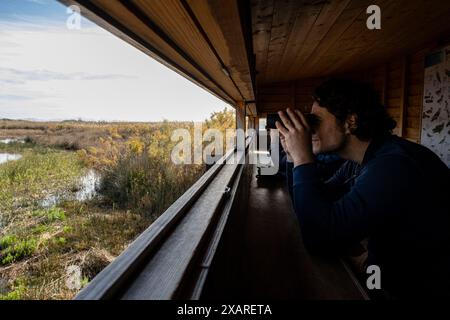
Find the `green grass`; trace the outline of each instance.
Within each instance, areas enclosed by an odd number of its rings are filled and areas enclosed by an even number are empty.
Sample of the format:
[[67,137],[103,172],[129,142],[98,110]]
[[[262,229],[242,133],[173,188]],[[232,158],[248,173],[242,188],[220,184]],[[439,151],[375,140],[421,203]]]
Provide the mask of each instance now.
[[0,296],[0,300],[37,299],[70,299],[78,292],[67,288],[65,283],[66,267],[71,264],[80,266],[82,270],[81,285],[85,285],[99,272],[124,250],[127,245],[152,222],[152,219],[124,210],[117,210],[96,202],[64,201],[51,208],[42,208],[40,201],[49,195],[73,191],[75,182],[86,172],[86,168],[77,153],[58,149],[45,148],[28,143],[23,144],[0,144],[0,152],[17,153],[23,155],[22,159],[0,165],[0,217],[5,226],[0,230],[0,272],[8,281],[8,292]]
[[[39,271],[35,264],[31,263],[29,267],[23,269],[19,263],[34,257],[39,258],[39,265],[46,261],[52,261],[51,270],[57,272],[65,272],[60,267],[65,263],[60,254],[69,251],[65,234],[70,231],[72,227],[66,226],[67,220],[66,212],[60,207],[54,207],[46,209],[40,207],[40,201],[50,194],[54,194],[69,189],[85,171],[83,164],[76,153],[62,150],[42,147],[29,143],[0,144],[0,152],[17,153],[23,156],[20,160],[7,162],[0,166],[0,216],[3,226],[0,230],[0,273],[4,274],[9,280],[9,293],[0,296],[0,299],[27,299],[36,297],[35,290],[40,290],[50,281],[55,281],[56,273],[47,274]],[[16,273],[25,280],[19,285],[15,284]]]
[[26,286],[23,279],[19,278],[14,281],[14,282],[12,286],[12,290],[6,294],[0,295],[0,301],[3,300],[18,300],[22,299],[23,295],[26,290]]
[[0,184],[2,187],[0,190],[0,211],[2,220],[7,222],[19,214],[29,215],[33,210],[38,208],[36,203],[50,194],[64,190],[76,180],[84,171],[83,166],[79,158],[75,153],[39,147],[29,144],[14,144],[8,145],[0,144],[0,152],[18,153],[22,155],[22,159],[15,161],[11,161],[0,165]]
[[47,223],[51,223],[57,221],[62,221],[66,220],[66,216],[64,210],[61,209],[57,207],[53,207],[49,209],[40,209],[33,212],[33,215],[37,217],[44,218],[45,222]]
[[0,251],[0,265],[6,265],[23,259],[30,256],[35,252],[36,248],[36,239],[20,240],[14,239],[14,241]]

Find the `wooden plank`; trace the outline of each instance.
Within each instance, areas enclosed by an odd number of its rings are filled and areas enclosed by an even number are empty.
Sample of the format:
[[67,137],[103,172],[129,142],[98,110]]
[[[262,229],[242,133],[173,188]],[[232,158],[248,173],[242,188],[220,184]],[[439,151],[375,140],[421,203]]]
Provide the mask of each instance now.
[[257,115],[257,112],[256,103],[247,103],[247,115],[252,116],[253,116],[253,117]]
[[275,112],[286,109],[289,107],[289,103],[277,102],[263,102],[265,103],[260,103],[258,107],[261,112],[267,112],[265,113]]
[[[450,8],[447,3],[436,1],[437,2],[418,1],[415,6],[413,16],[409,16],[407,20],[410,21],[415,21],[413,25],[417,28],[414,32],[409,28],[408,24],[404,24],[397,34],[397,35],[389,39],[388,45],[399,44],[398,52],[410,52],[425,44],[430,42],[430,39],[435,39],[450,32],[450,28],[448,22],[444,20],[450,13]],[[378,51],[382,51],[379,48]]]
[[177,292],[181,285],[188,271],[192,269],[199,257],[199,253],[206,238],[207,233],[211,228],[218,213],[221,205],[225,197],[225,189],[233,179],[235,172],[239,167],[238,165],[224,165],[222,169],[186,215],[171,235],[162,245],[161,247],[128,287],[120,298],[126,300],[160,300],[175,299]]
[[401,105],[401,99],[399,98],[390,98],[389,100],[388,98],[387,107],[390,108],[399,108]]
[[[209,74],[236,100],[242,99],[241,95],[228,76],[223,73],[221,64],[193,21],[188,14],[179,0],[156,1],[134,0],[130,8],[136,8],[139,10],[169,37],[182,51],[187,53],[195,62]],[[132,2],[126,2],[129,7]],[[185,32],[178,32],[182,30]]]
[[291,103],[292,100],[292,96],[291,95],[279,94],[268,94],[270,95],[263,93],[259,95],[259,97],[258,101],[262,103],[267,102],[276,102]]
[[421,106],[419,107],[409,107],[408,110],[408,115],[412,117],[421,117],[422,115],[421,116],[421,111],[422,107]]
[[401,73],[403,68],[403,59],[393,59],[395,60],[391,60],[389,63],[390,72],[397,72]]
[[398,108],[388,108],[390,107],[386,108],[387,113],[392,117],[398,119],[400,114],[400,109]]
[[223,161],[217,163],[209,170],[180,197],[155,221],[136,239],[109,265],[104,269],[77,295],[76,299],[81,300],[95,300],[116,298],[124,286],[128,285],[131,278],[139,271],[161,244],[164,238],[168,236],[203,192],[214,179],[220,171],[226,159],[232,155],[232,150],[223,157]]
[[417,83],[423,83],[424,74],[423,72],[421,73],[415,73],[410,75],[410,82]]
[[[334,69],[348,70],[366,67],[372,65],[377,60],[381,60],[383,55],[386,59],[392,57],[397,50],[398,44],[395,47],[391,42],[393,38],[408,31],[406,27],[408,24],[404,22],[410,20],[414,14],[414,9],[403,0],[398,1],[389,1],[385,2],[379,1],[372,3],[379,5],[382,11],[382,17],[383,21],[381,30],[369,31],[365,27],[366,14],[361,24],[362,31],[358,35],[351,40],[356,44],[351,52],[347,52],[346,56],[335,65]],[[366,57],[365,61],[356,58],[359,57]]]
[[[308,24],[314,20],[307,35],[299,46],[297,50],[290,48],[291,52],[293,49],[295,54],[293,60],[290,55],[283,57],[283,61],[279,68],[275,69],[277,73],[274,77],[281,80],[286,79],[282,77],[292,77],[307,65],[311,65],[310,58],[317,55],[316,50],[329,32],[334,29],[333,27],[347,6],[351,2],[348,0],[341,1],[319,2],[318,1],[317,6],[314,2],[310,8],[304,10],[310,10],[309,18],[305,19]],[[323,47],[318,49],[323,50]],[[345,29],[345,23],[343,27]]]
[[[302,11],[299,12],[299,18],[295,21],[289,36],[288,45],[285,49],[281,64],[277,65],[276,58],[270,65],[268,76],[264,83],[283,81],[334,74],[348,73],[357,70],[361,70],[389,60],[396,56],[401,56],[423,45],[424,41],[429,41],[440,34],[450,34],[450,26],[444,16],[450,14],[450,7],[438,2],[410,1],[405,0],[393,1],[386,0],[372,1],[362,1],[352,1],[341,11],[337,9],[332,11],[324,24],[318,22],[324,13],[323,8],[317,16],[317,20],[310,21],[306,17],[300,18]],[[382,10],[382,29],[373,31],[367,30],[365,23],[368,16],[364,10],[371,4],[378,4]],[[324,37],[319,31],[318,36],[314,36],[315,26],[324,27],[332,22],[335,17],[336,20]],[[399,76],[395,74],[399,69],[401,61],[397,59],[392,62],[390,78],[394,81]],[[420,72],[421,53],[414,56],[414,62],[411,66],[411,73]],[[344,1],[329,1],[323,6],[343,5]],[[275,36],[282,44],[279,49],[283,47],[285,43],[285,36],[280,33],[280,37]],[[286,17],[283,27],[290,26],[291,14]],[[287,34],[291,29],[285,28]],[[279,50],[275,56],[279,57]],[[288,2],[285,7],[290,7]],[[261,57],[257,54],[257,60]],[[275,4],[280,5],[281,1]]]
[[[410,58],[411,65],[415,65],[415,67],[410,69],[414,69],[414,72],[409,73],[409,83],[408,110],[408,115],[407,124],[408,128],[418,129],[417,133],[414,137],[419,144],[421,138],[423,98],[424,76],[424,58],[426,50],[423,49],[413,54]],[[412,135],[415,133],[408,133]]]
[[[278,72],[284,76],[292,76],[299,73],[307,74],[313,66],[312,60],[326,52],[327,44],[325,44],[335,37],[348,27],[350,22],[354,21],[355,15],[359,13],[361,1],[341,1],[333,0],[335,1],[324,2],[323,6],[319,14],[296,57],[293,61],[286,61],[286,69],[282,68],[278,68]],[[337,24],[342,15],[346,22]],[[349,6],[348,10],[345,9]]]
[[307,99],[311,100],[312,99],[312,95],[313,91],[312,89],[308,94],[301,94],[303,95],[297,94],[296,96],[296,100],[309,100]]
[[400,98],[402,93],[402,89],[401,87],[397,87],[399,88],[391,89],[389,92],[389,96],[391,99],[394,98]]
[[420,122],[421,122],[419,117],[408,117],[407,120],[406,124],[406,128],[420,129]]
[[410,63],[412,64],[419,63],[423,65],[424,58],[426,51],[426,49],[422,49],[422,50],[417,51],[411,54],[410,59]]
[[282,94],[289,95],[290,93],[290,89],[288,85],[286,84],[282,84],[284,85],[275,85],[265,86],[259,87],[259,95],[268,94],[266,95],[275,94]]
[[236,106],[236,129],[245,129],[245,116],[246,118],[245,109],[245,104],[243,101],[239,101]]
[[290,36],[293,31],[294,24],[298,17],[300,10],[304,5],[304,1],[292,0],[285,0],[283,1],[277,0],[274,2],[272,20],[267,56],[267,65],[265,69],[265,72],[262,78],[269,78],[273,81],[277,81],[278,77],[277,76],[278,70],[280,70],[280,66],[284,52],[293,45],[293,42],[289,41]]
[[252,6],[253,42],[254,52],[256,56],[256,65],[257,79],[258,83],[263,83],[267,66],[267,60],[271,34],[274,5],[274,0],[252,0],[251,4]]
[[399,126],[400,137],[404,137],[405,135],[406,119],[406,115],[408,103],[407,94],[408,96],[407,87],[407,69],[408,61],[407,57],[405,57],[402,62],[401,69],[401,82],[400,105],[400,110],[398,126]]
[[422,96],[421,94],[419,95],[409,96],[408,99],[408,104],[415,107],[421,107],[422,105]]
[[239,1],[234,0],[202,1],[190,0],[186,0],[204,30],[215,49],[227,67],[230,74],[234,81],[238,86],[246,101],[255,101],[254,90],[252,80],[252,70],[251,61],[253,57],[249,56],[248,48],[246,42],[246,38],[244,24],[247,22],[241,20]]
[[[322,57],[320,67],[316,72],[331,74],[339,72],[347,72],[351,69],[361,69],[369,67],[361,57],[365,56],[360,53],[364,50],[379,37],[389,32],[384,30],[384,28],[371,32],[367,29],[366,24],[367,17],[366,10],[369,5],[375,4],[380,6],[384,14],[388,14],[391,12],[395,11],[395,4],[391,1],[367,1],[362,4],[363,10],[360,11],[358,16],[340,37],[338,41],[328,50],[327,54]],[[354,66],[354,68],[349,68],[349,64]],[[369,52],[366,57],[370,56]]]
[[405,136],[412,139],[418,140],[420,136],[420,129],[416,128],[406,128]]
[[410,84],[408,88],[409,97],[410,96],[417,96],[422,94],[423,90],[423,84]]
[[423,60],[413,63],[412,64],[410,60],[409,68],[409,72],[410,74],[417,73],[422,73],[424,70],[424,65]]
[[[306,39],[309,33],[321,10],[323,3],[310,3],[302,1],[298,1],[295,10],[297,16],[288,36],[287,42],[289,45],[284,48],[282,55],[279,61],[280,65],[277,70],[273,70],[262,79],[263,83],[268,81],[273,82],[280,81],[280,72],[284,74],[291,70],[291,68],[295,67],[294,62],[295,58],[303,47]],[[282,4],[282,1],[278,1],[279,4]]]
[[387,90],[388,76],[388,67],[385,63],[382,68],[383,71],[382,76],[382,93],[381,97],[383,105],[386,107],[388,102],[387,103],[388,94]]

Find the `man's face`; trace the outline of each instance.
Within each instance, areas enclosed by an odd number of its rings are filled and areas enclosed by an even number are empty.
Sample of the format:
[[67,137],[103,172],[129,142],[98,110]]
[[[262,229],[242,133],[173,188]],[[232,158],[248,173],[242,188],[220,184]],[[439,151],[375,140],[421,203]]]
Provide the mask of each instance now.
[[313,114],[318,118],[318,125],[314,129],[312,136],[313,153],[316,154],[328,152],[337,152],[345,146],[347,139],[346,132],[344,124],[340,124],[337,118],[325,108],[321,107],[317,102],[314,102],[311,112]]

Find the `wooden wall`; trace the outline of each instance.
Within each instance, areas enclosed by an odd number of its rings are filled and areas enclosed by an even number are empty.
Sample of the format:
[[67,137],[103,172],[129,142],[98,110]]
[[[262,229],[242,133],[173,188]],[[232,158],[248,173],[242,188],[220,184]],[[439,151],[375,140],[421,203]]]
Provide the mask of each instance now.
[[[422,101],[424,77],[424,57],[427,52],[437,46],[433,44],[407,55],[397,57],[379,66],[356,73],[339,75],[346,77],[360,79],[370,82],[379,93],[389,113],[398,123],[394,133],[400,136],[415,142],[420,142]],[[263,116],[267,113],[275,112],[288,107],[295,107],[307,112],[312,104],[311,94],[316,86],[327,78],[323,77],[306,79],[274,84],[258,87],[257,98],[258,112]]]

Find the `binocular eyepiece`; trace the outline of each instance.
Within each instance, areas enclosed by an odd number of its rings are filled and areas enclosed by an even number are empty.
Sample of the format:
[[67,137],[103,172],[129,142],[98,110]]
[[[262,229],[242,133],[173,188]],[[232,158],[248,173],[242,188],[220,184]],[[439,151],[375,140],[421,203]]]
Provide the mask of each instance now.
[[309,113],[304,115],[308,124],[311,129],[311,130],[315,130],[317,127],[319,123],[319,119],[318,118],[315,114]]
[[[276,124],[275,126],[276,121],[283,123],[280,118],[279,115],[274,113],[275,114],[268,114],[267,117],[267,121],[266,125],[268,129],[276,129]],[[315,130],[319,123],[319,120],[316,115],[315,115],[311,113],[306,113],[308,114],[304,114],[306,120],[311,130]]]

